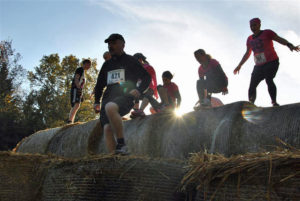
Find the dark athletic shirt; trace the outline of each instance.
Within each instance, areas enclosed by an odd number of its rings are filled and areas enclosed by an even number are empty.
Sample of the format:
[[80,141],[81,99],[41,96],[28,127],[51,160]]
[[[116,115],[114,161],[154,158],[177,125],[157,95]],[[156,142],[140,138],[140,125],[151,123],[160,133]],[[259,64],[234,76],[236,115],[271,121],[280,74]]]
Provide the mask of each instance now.
[[[101,96],[104,104],[111,100],[117,97],[122,95],[127,94],[133,89],[137,89],[141,94],[147,89],[151,81],[151,77],[148,73],[138,61],[138,60],[131,56],[125,53],[120,56],[114,56],[109,60],[104,63],[102,67],[98,76],[97,83],[95,87],[95,104],[100,104],[100,100]],[[141,84],[137,88],[137,82],[140,78],[142,80]],[[106,88],[103,95],[103,91],[106,86]]]
[[219,80],[225,82],[226,82],[227,78],[227,77],[218,61],[214,59],[210,59],[210,60],[207,67],[205,69],[203,65],[200,66],[198,70],[199,78],[201,79],[205,79],[202,77],[206,76],[206,79]]
[[84,71],[83,67],[80,67],[76,69],[72,82],[72,88],[77,88],[75,84],[75,78],[76,74],[79,74],[80,75],[79,82],[79,83],[82,89],[85,83]]

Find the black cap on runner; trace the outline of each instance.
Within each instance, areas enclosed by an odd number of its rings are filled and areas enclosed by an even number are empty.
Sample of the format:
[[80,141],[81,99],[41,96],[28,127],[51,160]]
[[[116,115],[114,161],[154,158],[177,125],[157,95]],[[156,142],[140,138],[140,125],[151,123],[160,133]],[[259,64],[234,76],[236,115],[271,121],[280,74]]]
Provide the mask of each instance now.
[[111,41],[120,40],[124,42],[125,42],[125,41],[122,35],[115,33],[112,34],[103,42],[107,43]]
[[142,59],[144,62],[146,59],[146,57],[141,53],[137,53],[133,55],[136,59]]

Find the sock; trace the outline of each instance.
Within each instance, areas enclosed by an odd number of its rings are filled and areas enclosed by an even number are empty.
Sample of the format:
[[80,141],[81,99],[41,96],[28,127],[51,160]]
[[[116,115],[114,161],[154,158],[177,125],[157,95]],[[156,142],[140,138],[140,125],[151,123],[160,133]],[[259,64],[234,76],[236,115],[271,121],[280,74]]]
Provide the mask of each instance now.
[[118,138],[117,140],[117,144],[124,145],[125,143],[125,142],[124,138]]

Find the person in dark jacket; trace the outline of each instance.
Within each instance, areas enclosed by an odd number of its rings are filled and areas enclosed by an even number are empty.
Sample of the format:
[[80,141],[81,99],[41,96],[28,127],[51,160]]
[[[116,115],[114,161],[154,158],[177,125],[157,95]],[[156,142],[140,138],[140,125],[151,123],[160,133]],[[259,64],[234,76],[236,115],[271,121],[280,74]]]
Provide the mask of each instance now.
[[[194,55],[197,61],[201,64],[198,70],[199,78],[197,82],[197,91],[199,99],[200,106],[211,106],[211,102],[210,98],[212,93],[218,93],[222,92],[223,95],[226,95],[228,92],[227,85],[228,87],[228,82],[227,77],[224,72],[221,66],[217,60],[211,58],[211,56],[207,54],[206,53],[203,49],[199,49],[194,52]],[[195,107],[195,108],[199,108],[199,107]]]
[[[123,116],[130,112],[134,105],[134,100],[146,91],[150,83],[151,78],[147,71],[143,67],[133,56],[127,55],[124,51],[125,41],[122,35],[118,34],[112,34],[104,41],[108,44],[108,48],[112,58],[106,61],[103,65],[98,76],[97,83],[95,87],[95,101],[94,108],[96,112],[100,112],[100,121],[105,135],[107,147],[110,153],[123,154],[127,154],[127,148],[125,145],[123,130],[122,117]],[[137,81],[141,79],[141,82],[137,88]],[[115,134],[117,138],[117,144],[113,135]],[[102,97],[102,103],[100,109],[100,100]],[[103,94],[105,86],[107,88]]]

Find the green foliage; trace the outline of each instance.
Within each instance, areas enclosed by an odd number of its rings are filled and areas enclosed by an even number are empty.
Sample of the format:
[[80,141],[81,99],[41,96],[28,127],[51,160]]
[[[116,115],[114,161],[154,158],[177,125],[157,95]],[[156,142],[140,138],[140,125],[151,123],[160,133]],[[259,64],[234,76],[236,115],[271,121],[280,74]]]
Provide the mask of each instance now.
[[14,49],[11,48],[12,41],[1,41],[0,44],[1,53],[0,62],[0,120],[1,124],[0,129],[0,150],[7,150],[15,145],[15,141],[20,140],[24,135],[23,131],[24,131],[22,108],[21,107],[22,100],[20,97],[19,88],[22,81],[22,77],[25,71],[22,67],[18,62],[20,58],[20,54],[16,53]]

